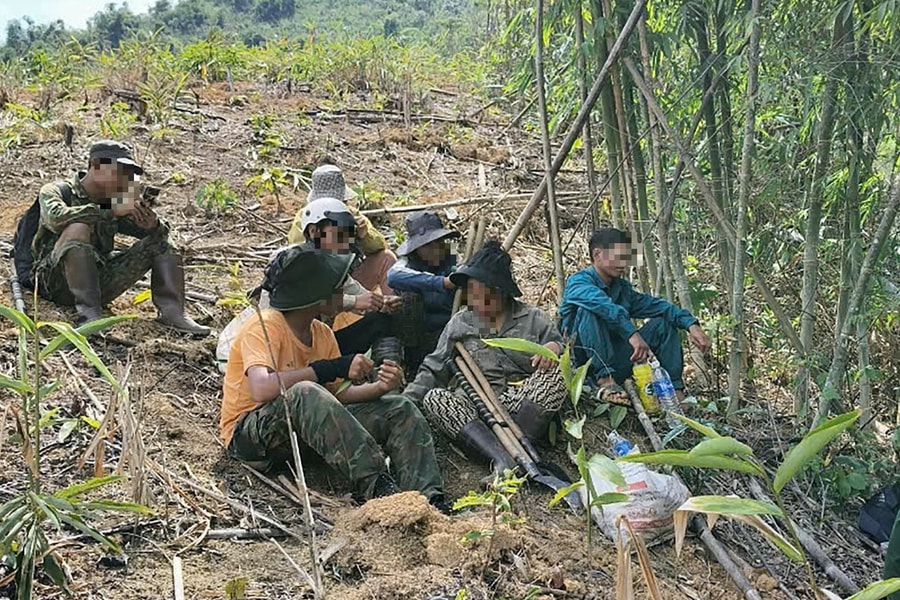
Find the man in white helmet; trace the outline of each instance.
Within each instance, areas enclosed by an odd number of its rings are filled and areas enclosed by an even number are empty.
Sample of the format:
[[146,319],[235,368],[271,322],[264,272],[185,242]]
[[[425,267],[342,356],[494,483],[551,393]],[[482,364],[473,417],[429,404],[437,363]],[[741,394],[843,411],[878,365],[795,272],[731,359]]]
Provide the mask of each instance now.
[[[383,296],[389,296],[394,294],[387,282],[388,271],[397,260],[396,255],[388,248],[385,238],[372,224],[368,218],[348,208],[356,225],[356,234],[355,245],[363,257],[354,270],[354,278],[369,291],[380,290]],[[356,193],[346,185],[346,180],[340,168],[332,164],[324,164],[313,170],[310,191],[307,197],[307,204],[326,198],[336,199],[346,202],[355,197]],[[296,215],[288,235],[288,241],[292,244],[304,242],[305,236],[304,207]]]

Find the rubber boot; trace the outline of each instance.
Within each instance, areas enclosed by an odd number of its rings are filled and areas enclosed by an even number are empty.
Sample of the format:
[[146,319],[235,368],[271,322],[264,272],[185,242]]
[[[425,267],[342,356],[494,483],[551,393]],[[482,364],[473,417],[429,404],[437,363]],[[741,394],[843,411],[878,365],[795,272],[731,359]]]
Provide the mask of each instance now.
[[73,247],[64,255],[64,273],[68,287],[74,299],[74,303],[78,316],[78,323],[83,324],[97,320],[102,317],[102,302],[99,273],[94,252],[88,247]]
[[401,491],[392,477],[386,473],[380,473],[377,477],[373,485],[371,496],[371,498],[377,498],[384,497],[400,493]]
[[158,321],[166,325],[183,332],[201,336],[209,335],[211,329],[198,324],[184,314],[185,297],[184,276],[184,269],[182,257],[176,254],[162,254],[155,258],[151,273],[151,284],[152,300],[159,313]]
[[513,417],[525,436],[533,443],[546,441],[550,423],[555,417],[555,412],[549,410],[529,400],[523,400],[518,411]]
[[507,469],[515,469],[516,463],[512,456],[505,449],[495,435],[483,421],[472,421],[460,430],[457,439],[461,446],[469,453],[480,458],[487,458],[491,464],[492,474],[481,481],[483,486],[490,484],[496,474],[502,476]]

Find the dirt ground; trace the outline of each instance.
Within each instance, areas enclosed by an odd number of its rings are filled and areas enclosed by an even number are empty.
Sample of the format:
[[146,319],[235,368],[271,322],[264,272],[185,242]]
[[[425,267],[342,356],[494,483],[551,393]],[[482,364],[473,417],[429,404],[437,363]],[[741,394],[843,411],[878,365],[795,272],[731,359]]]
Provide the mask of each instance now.
[[[268,252],[282,243],[292,215],[306,195],[304,186],[279,194],[285,212],[277,214],[275,197],[258,197],[244,184],[257,163],[250,115],[273,114],[283,143],[267,161],[308,172],[327,156],[343,167],[352,187],[364,182],[363,208],[431,203],[475,196],[530,192],[538,183],[540,141],[489,115],[484,122],[453,122],[454,115],[473,113],[473,106],[447,105],[446,97],[426,98],[428,114],[446,115],[448,122],[425,122],[410,128],[384,115],[365,119],[313,113],[319,99],[306,93],[284,98],[261,91],[248,106],[233,106],[229,97],[254,91],[250,85],[233,92],[215,86],[198,89],[203,115],[177,113],[167,138],[151,140],[146,128],[136,127],[132,136],[151,183],[163,185],[161,215],[173,225],[173,241],[185,250],[190,291],[215,299],[256,285]],[[310,566],[307,544],[299,539],[258,540],[206,539],[209,530],[269,526],[256,515],[272,517],[297,531],[306,527],[301,507],[225,457],[217,434],[222,382],[214,358],[216,338],[189,339],[158,327],[150,302],[134,303],[141,289],[133,289],[110,306],[113,313],[137,313],[141,318],[116,327],[109,338],[95,342],[100,356],[120,375],[129,368],[130,401],[139,419],[148,465],[132,467],[145,476],[156,516],[136,522],[116,515],[103,518],[127,556],[124,566],[110,567],[98,545],[75,539],[60,544],[78,600],[136,600],[172,597],[172,557],[182,558],[187,599],[227,599],[226,586],[246,587],[242,598],[294,599],[311,597],[308,586],[290,562]],[[466,533],[490,526],[485,512],[444,517],[428,506],[420,495],[411,492],[354,507],[345,481],[313,460],[306,471],[310,487],[326,497],[313,505],[325,517],[316,540],[319,551],[330,555],[324,566],[329,599],[434,599],[467,598],[615,598],[616,549],[596,529],[588,549],[582,519],[559,508],[548,508],[550,491],[528,487],[512,501],[523,523],[498,528],[489,557],[485,541],[461,542]],[[110,99],[97,92],[88,111],[71,104],[59,108],[61,120],[75,124],[75,147],[66,149],[57,130],[34,131],[25,146],[0,160],[0,240],[9,242],[16,219],[32,201],[42,181],[65,175],[82,165],[90,141],[101,137],[97,121]],[[78,354],[70,351],[49,360],[46,368],[63,383],[44,409],[60,408],[45,432],[44,477],[50,490],[89,477],[93,468],[75,466],[94,432],[84,425],[62,442],[57,438],[63,420],[88,413],[99,419],[112,391]],[[680,558],[668,544],[650,550],[664,598],[725,599],[741,596],[722,569],[696,540],[689,540]],[[801,571],[780,559],[753,533],[725,523],[719,529],[765,598],[811,597]],[[514,249],[515,271],[529,301],[554,310],[548,235],[539,214]],[[489,216],[489,234],[501,237],[510,229],[525,201],[520,197],[454,208],[442,215],[462,232],[482,211]],[[821,524],[813,524],[842,551],[843,566],[865,583],[877,577],[877,561],[854,541],[844,521]],[[476,488],[486,468],[467,460],[444,440],[437,442],[448,495],[455,499]],[[195,208],[194,197],[201,184],[221,177],[242,196],[241,206],[230,215],[210,216]],[[8,442],[0,455],[0,500],[23,486],[24,470],[16,449]],[[199,321],[220,330],[233,315],[229,307],[194,299],[187,309]],[[0,372],[15,372],[16,335],[5,320],[0,326]],[[590,419],[585,437],[592,452],[604,449],[608,418]],[[584,209],[582,200],[563,201],[564,241],[573,234]],[[104,472],[115,471],[124,449],[118,433],[108,444]],[[374,219],[391,240],[402,227],[402,214]],[[40,303],[40,319],[72,319],[73,311]],[[583,235],[577,235],[569,253],[571,271],[584,260]],[[185,480],[251,509],[249,515],[189,486]],[[727,474],[712,478],[717,489],[742,492],[742,486]],[[620,429],[646,447],[636,420],[629,416]],[[572,472],[562,441],[547,455]],[[562,176],[560,191],[582,190],[577,174]],[[43,580],[37,598],[62,597]],[[637,577],[636,598],[648,598],[643,582]],[[109,492],[128,497],[128,484]],[[8,289],[3,285],[2,303],[12,305]],[[5,282],[10,266],[4,260],[0,272]],[[86,387],[97,397],[98,408],[87,398]],[[828,530],[842,531],[842,546]],[[0,587],[0,599],[12,589]]]

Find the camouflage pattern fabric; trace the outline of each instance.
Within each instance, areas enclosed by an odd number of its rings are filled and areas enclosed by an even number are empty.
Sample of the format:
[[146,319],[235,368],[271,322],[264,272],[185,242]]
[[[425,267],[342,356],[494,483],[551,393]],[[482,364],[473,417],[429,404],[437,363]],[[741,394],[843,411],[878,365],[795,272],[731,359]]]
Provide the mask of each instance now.
[[267,470],[289,459],[291,452],[288,425],[288,410],[299,440],[355,484],[359,495],[369,499],[377,475],[386,471],[385,454],[391,458],[391,473],[402,490],[417,490],[429,498],[442,493],[443,482],[435,456],[433,441],[426,421],[414,404],[403,396],[389,395],[370,402],[344,405],[325,388],[312,382],[299,382],[287,391],[286,402],[280,396],[240,418],[228,448],[229,456]]
[[35,279],[41,296],[60,305],[70,306],[74,304],[74,298],[69,290],[64,271],[63,258],[68,251],[75,247],[87,247],[93,251],[97,259],[102,303],[107,304],[130,288],[151,269],[156,258],[161,255],[175,252],[167,240],[168,228],[162,224],[131,246],[120,253],[110,257],[101,256],[96,247],[76,240],[69,240],[53,250],[50,255],[35,265]]
[[[441,388],[431,389],[425,396],[423,402],[423,411],[431,424],[452,439],[456,439],[461,429],[471,422],[479,419],[474,404],[458,386],[453,390]],[[537,371],[526,379],[519,385],[510,385],[498,398],[512,415],[516,414],[524,400],[529,400],[551,412],[557,412],[567,397],[565,386],[559,368],[546,371]]]

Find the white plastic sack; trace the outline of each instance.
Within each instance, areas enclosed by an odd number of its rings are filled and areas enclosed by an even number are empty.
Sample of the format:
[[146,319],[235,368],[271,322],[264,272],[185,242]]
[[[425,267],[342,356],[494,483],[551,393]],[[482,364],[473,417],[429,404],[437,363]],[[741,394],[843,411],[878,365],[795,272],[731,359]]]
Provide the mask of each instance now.
[[[619,515],[625,515],[635,532],[639,533],[648,546],[664,542],[674,535],[673,522],[673,512],[690,497],[689,491],[676,477],[655,472],[638,463],[618,463],[620,467],[627,484],[625,488],[619,488],[605,479],[597,466],[592,465],[590,469],[592,481],[597,494],[616,492],[624,493],[629,496],[629,501],[604,505],[601,511],[598,507],[591,507],[592,518],[606,536],[613,540],[617,538],[616,521]],[[579,490],[583,502],[587,506],[587,490],[583,485]],[[621,536],[627,536],[622,525]]]
[[[217,364],[220,372],[225,373],[226,371],[228,357],[233,343],[241,326],[250,318],[256,314],[255,307],[249,306],[232,319],[219,335],[216,351]],[[269,307],[269,297],[267,292],[263,289],[259,301],[259,309],[263,310]]]

